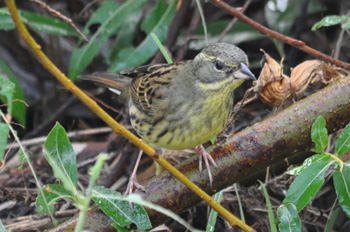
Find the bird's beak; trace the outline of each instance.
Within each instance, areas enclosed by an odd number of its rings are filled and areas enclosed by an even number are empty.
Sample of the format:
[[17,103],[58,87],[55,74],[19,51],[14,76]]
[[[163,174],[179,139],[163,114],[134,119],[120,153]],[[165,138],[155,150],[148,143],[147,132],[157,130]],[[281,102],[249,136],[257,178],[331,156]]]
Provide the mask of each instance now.
[[256,79],[254,75],[244,63],[241,63],[241,68],[234,73],[234,77],[238,79],[251,80],[256,80]]

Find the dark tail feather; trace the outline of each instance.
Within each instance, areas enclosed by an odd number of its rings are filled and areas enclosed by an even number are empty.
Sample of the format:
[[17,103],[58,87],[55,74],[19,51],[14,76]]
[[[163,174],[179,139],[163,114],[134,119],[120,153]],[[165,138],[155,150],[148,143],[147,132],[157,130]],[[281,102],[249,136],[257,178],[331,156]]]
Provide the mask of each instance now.
[[79,79],[90,81],[99,86],[107,88],[111,91],[121,96],[122,100],[127,99],[128,97],[129,90],[130,86],[131,78],[125,76],[112,73],[102,72],[97,72],[92,74],[79,76]]

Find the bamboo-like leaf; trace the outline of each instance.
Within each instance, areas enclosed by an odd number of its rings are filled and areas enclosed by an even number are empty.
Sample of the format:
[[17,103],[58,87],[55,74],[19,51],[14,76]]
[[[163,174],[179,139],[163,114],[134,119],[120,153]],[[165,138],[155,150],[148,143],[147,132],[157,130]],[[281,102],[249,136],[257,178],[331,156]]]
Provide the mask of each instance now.
[[349,219],[350,217],[350,161],[348,161],[344,167],[342,173],[340,173],[337,169],[334,173],[333,177],[334,185],[339,202],[343,210]]
[[278,227],[280,232],[300,232],[301,230],[301,221],[298,215],[297,207],[293,204],[289,203],[280,206],[277,211],[277,217],[279,221],[280,222]]
[[[25,23],[35,31],[44,32],[56,35],[67,36],[78,36],[78,33],[68,24],[58,19],[51,18],[43,16],[28,11],[20,10],[19,9],[19,13],[24,23]],[[14,29],[15,25],[9,12],[7,8],[0,8],[0,29],[9,30]]]
[[312,140],[315,144],[315,149],[318,153],[322,153],[324,150],[328,145],[328,133],[326,127],[326,122],[324,117],[319,115],[313,124],[311,130],[311,136]]
[[[136,224],[139,229],[145,230],[151,228],[151,224],[149,220],[148,216],[145,210],[142,206],[135,204],[133,205],[133,209],[131,209],[128,202],[115,200],[105,197],[96,197],[96,196],[92,198],[95,203],[101,207],[102,211],[106,213],[110,217],[121,227],[129,226],[132,223]],[[112,190],[99,186],[93,187],[93,191],[98,193],[102,195],[107,195],[112,196],[121,197],[121,194]]]
[[[12,102],[12,114],[17,121],[22,125],[25,126],[26,124],[26,107],[24,101],[24,95],[20,85],[15,75],[6,63],[0,59],[0,73],[6,74],[6,76],[10,78],[8,79],[15,85],[13,95],[13,99],[16,100]],[[3,101],[6,100],[2,98],[3,103],[8,103],[7,101]]]
[[76,192],[77,179],[77,175],[76,156],[69,140],[63,127],[58,123],[56,124],[48,136],[45,145],[45,154],[46,158],[50,164],[53,169],[55,176],[62,182],[64,187],[68,190],[74,193]]
[[314,31],[322,27],[334,26],[335,25],[339,24],[343,22],[348,23],[350,22],[350,17],[344,16],[334,15],[330,15],[325,17],[321,20],[313,25],[312,29],[310,30]]
[[[114,7],[109,7],[112,6],[111,1],[107,2],[108,6],[101,6],[104,12],[98,11],[97,18],[94,18],[89,21],[88,25],[94,22],[100,22],[101,25],[95,34],[89,40],[88,44],[84,45],[80,48],[75,49],[72,55],[70,62],[68,76],[74,80],[88,65],[97,54],[102,46],[111,35],[115,34],[117,30],[123,23],[123,22],[127,16],[133,13],[133,11],[143,6],[146,0],[130,0],[119,6],[114,3]],[[87,29],[82,30],[86,33]]]
[[4,157],[5,149],[7,142],[8,137],[9,127],[8,125],[0,122],[0,162],[2,161]]
[[[158,50],[158,48],[151,35],[149,33],[142,43],[136,48],[132,50],[128,48],[128,52],[123,52],[124,50],[121,51],[117,57],[113,62],[107,71],[114,72],[118,72],[124,69],[129,68],[136,67],[143,64],[153,56]],[[167,33],[172,19],[175,13],[177,2],[178,1],[172,0],[169,5],[167,9],[163,14],[161,18],[158,22],[153,28],[151,32],[157,35],[157,36],[161,42],[165,39]]]
[[324,174],[329,167],[331,163],[327,162],[318,162],[312,164],[299,175],[298,175],[294,181],[291,185],[283,202],[283,204],[292,203],[297,207],[298,212],[304,208],[316,194],[324,182]]
[[342,131],[337,139],[335,149],[336,154],[340,156],[346,153],[350,148],[350,122]]
[[331,157],[329,155],[325,155],[324,153],[320,154],[317,154],[312,156],[305,159],[302,165],[298,166],[295,167],[287,171],[287,174],[292,175],[298,175],[308,167],[312,164],[317,162],[326,161],[330,160]]

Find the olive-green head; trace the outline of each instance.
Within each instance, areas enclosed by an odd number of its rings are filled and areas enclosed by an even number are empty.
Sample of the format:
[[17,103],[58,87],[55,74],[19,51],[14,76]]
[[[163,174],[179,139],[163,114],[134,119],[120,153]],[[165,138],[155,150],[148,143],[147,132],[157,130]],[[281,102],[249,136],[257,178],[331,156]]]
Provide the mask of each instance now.
[[243,50],[234,45],[226,43],[215,43],[203,49],[195,58],[192,63],[196,78],[202,83],[213,83],[224,80],[224,79],[231,78],[243,81],[246,80],[255,80],[254,74],[249,70],[248,65],[248,60],[247,56]]

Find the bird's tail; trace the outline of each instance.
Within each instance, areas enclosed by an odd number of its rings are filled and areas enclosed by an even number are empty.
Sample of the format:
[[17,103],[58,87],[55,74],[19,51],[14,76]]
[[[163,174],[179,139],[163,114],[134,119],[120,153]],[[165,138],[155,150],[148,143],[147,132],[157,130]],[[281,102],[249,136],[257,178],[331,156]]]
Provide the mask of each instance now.
[[90,81],[99,86],[108,88],[111,91],[119,95],[119,100],[122,102],[128,99],[129,94],[129,90],[130,84],[132,79],[128,77],[121,75],[112,73],[102,72],[97,72],[92,74],[79,76],[79,79]]

